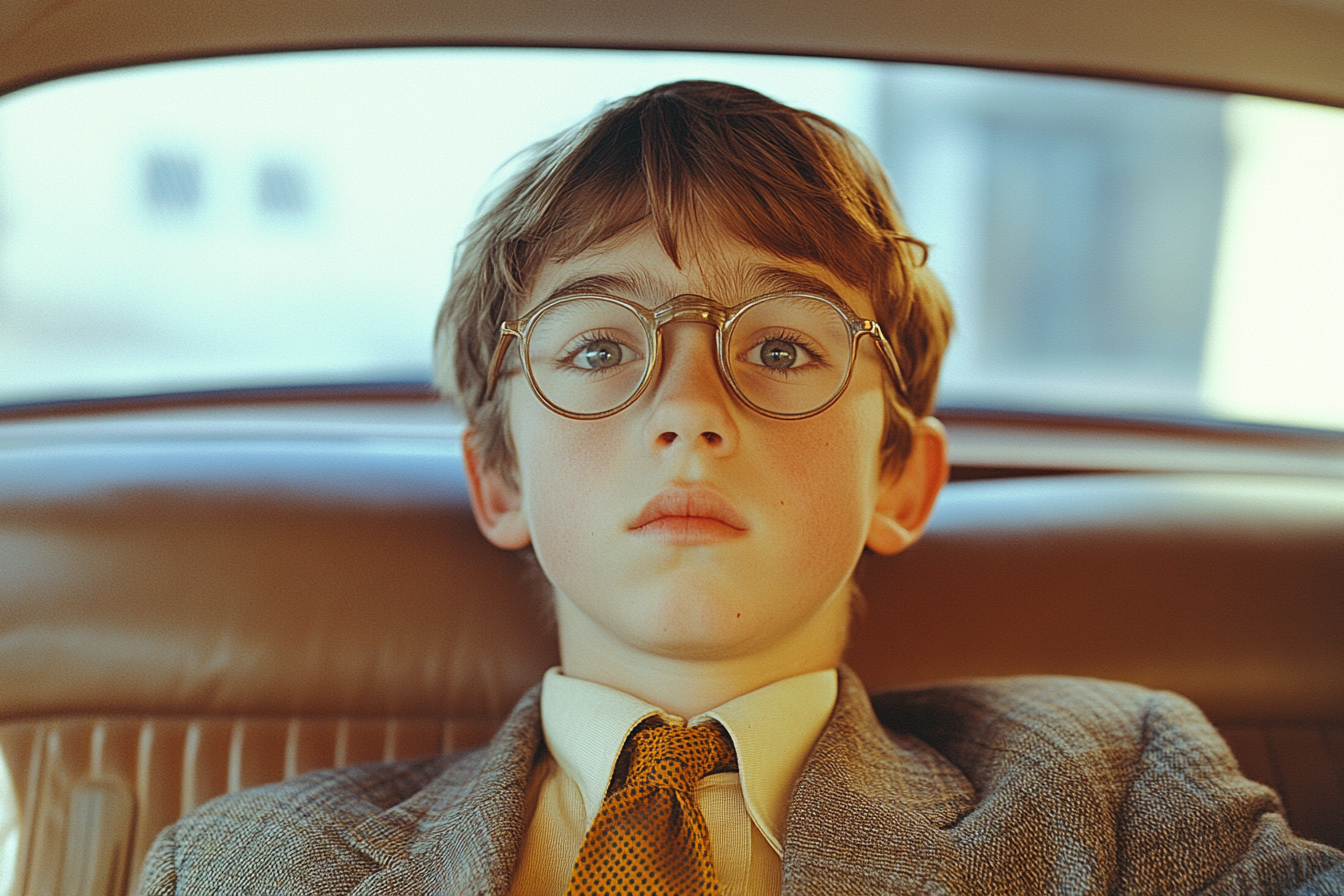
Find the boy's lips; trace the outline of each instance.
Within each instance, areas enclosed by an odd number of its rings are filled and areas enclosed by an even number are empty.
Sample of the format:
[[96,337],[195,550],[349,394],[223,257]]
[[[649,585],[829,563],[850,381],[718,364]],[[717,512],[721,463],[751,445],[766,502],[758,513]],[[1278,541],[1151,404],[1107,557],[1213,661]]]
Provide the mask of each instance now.
[[748,528],[748,524],[726,499],[712,489],[702,488],[669,487],[661,490],[646,504],[628,527],[631,532],[679,544],[701,544],[742,535]]

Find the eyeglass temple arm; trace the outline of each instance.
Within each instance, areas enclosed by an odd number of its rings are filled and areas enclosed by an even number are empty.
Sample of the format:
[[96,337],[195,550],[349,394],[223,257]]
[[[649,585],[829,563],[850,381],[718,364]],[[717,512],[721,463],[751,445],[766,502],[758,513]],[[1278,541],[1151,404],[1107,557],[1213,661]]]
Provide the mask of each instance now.
[[485,402],[491,399],[510,344],[516,339],[521,337],[521,333],[518,327],[519,321],[506,321],[501,324],[500,331],[500,339],[495,350],[488,376],[486,391],[481,401]]
[[881,327],[876,321],[860,321],[861,332],[871,336],[887,364],[897,385],[901,398],[909,400],[908,389],[899,364],[892,347]]

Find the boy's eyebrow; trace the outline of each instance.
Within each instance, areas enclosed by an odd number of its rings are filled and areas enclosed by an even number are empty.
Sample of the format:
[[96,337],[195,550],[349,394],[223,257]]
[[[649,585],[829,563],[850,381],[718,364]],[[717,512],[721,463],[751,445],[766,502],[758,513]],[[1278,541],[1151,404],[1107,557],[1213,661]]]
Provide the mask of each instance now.
[[798,292],[814,294],[826,298],[840,300],[841,298],[835,289],[824,281],[812,275],[789,269],[765,264],[753,264],[748,267],[747,272],[750,283],[763,294],[769,292]]
[[559,296],[589,291],[633,297],[648,293],[656,288],[649,277],[635,274],[605,273],[586,276],[563,282],[546,297],[547,300]]

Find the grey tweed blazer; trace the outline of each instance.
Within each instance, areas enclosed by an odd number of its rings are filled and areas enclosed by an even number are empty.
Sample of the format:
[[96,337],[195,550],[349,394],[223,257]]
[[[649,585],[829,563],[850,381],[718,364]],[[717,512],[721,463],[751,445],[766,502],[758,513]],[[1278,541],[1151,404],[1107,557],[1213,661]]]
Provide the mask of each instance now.
[[[1034,678],[966,682],[869,697],[852,673],[842,669],[839,702],[796,785],[785,835],[782,890],[787,894],[1344,894],[1344,853],[1292,836],[1273,791],[1242,778],[1226,746],[1191,703],[1173,694],[1086,679]],[[433,759],[319,772],[216,800],[162,832],[142,874],[142,894],[166,894],[505,894],[526,824],[524,791],[542,743],[537,689],[524,697],[493,741],[484,748]]]

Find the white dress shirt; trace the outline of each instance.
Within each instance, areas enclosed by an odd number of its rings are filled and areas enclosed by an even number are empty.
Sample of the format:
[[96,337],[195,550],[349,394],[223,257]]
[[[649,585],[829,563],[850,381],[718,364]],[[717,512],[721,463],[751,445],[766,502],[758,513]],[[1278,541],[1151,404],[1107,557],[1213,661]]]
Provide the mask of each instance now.
[[686,721],[614,688],[565,676],[558,667],[548,671],[543,680],[541,702],[543,731],[548,752],[534,768],[529,787],[530,821],[511,884],[511,896],[563,896],[582,841],[607,792],[616,762],[631,731],[641,722],[655,715],[671,726],[696,725],[712,718],[723,726],[734,743],[739,771],[706,776],[695,789],[695,799],[706,820],[723,896],[774,896],[779,893],[783,839],[792,787],[835,705],[838,679],[834,669],[800,675],[775,682]]

